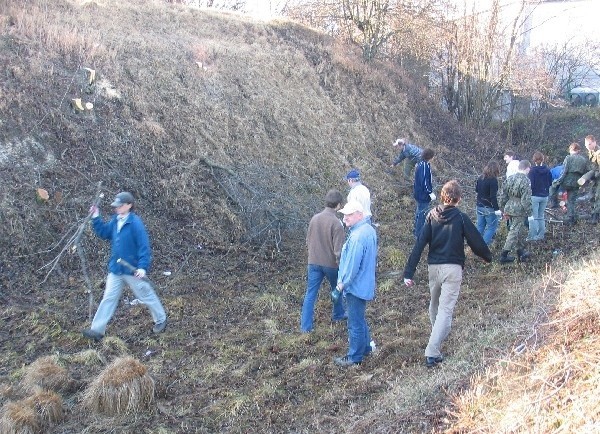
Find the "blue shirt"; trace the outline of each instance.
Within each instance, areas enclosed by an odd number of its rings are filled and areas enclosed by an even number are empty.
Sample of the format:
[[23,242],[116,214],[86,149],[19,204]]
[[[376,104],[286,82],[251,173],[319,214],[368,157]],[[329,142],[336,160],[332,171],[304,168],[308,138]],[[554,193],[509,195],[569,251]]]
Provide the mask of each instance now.
[[338,274],[338,282],[342,282],[344,291],[364,300],[372,300],[375,296],[375,280],[377,240],[375,229],[363,219],[350,228],[347,239],[342,248]]
[[553,181],[559,178],[562,173],[564,166],[562,165],[557,165],[550,170],[552,177],[552,179]]
[[532,196],[539,197],[548,197],[549,193],[549,188],[553,182],[551,171],[544,165],[537,165],[530,168],[528,176],[531,182]]

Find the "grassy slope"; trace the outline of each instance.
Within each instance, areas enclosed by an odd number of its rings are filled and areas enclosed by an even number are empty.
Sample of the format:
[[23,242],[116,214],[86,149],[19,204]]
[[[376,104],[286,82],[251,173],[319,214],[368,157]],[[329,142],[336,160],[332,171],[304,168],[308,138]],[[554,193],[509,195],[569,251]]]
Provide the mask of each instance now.
[[[538,262],[526,267],[501,267],[469,261],[453,332],[447,344],[448,363],[432,373],[421,366],[422,350],[428,335],[424,266],[418,271],[419,288],[411,293],[402,290],[398,274],[411,246],[412,200],[388,166],[394,152],[388,144],[398,135],[408,133],[424,146],[433,146],[440,155],[434,164],[440,181],[455,176],[469,186],[481,161],[501,151],[489,140],[480,143],[428,103],[399,72],[381,64],[366,68],[353,50],[291,23],[256,24],[234,15],[220,15],[140,1],[58,2],[0,0],[0,62],[8,67],[0,78],[1,162],[3,191],[0,195],[2,316],[8,326],[2,329],[2,403],[27,396],[19,387],[24,366],[45,355],[56,353],[83,389],[115,355],[130,354],[146,363],[157,382],[157,407],[152,413],[125,419],[97,419],[80,408],[81,389],[63,392],[68,417],[54,432],[103,432],[110,430],[157,432],[317,432],[424,432],[444,427],[447,401],[467,386],[470,373],[505,355],[508,344],[525,334],[534,300],[523,281],[552,260],[551,249],[572,239],[570,233],[557,232],[538,252]],[[378,299],[368,308],[372,329],[381,350],[361,369],[344,372],[333,367],[330,358],[344,351],[347,339],[343,325],[329,325],[325,290],[315,313],[319,326],[309,338],[296,333],[304,286],[304,228],[309,217],[322,206],[320,198],[329,187],[345,188],[340,178],[351,167],[359,167],[373,193],[381,243]],[[83,218],[100,179],[109,197],[123,188],[134,192],[153,239],[156,271],[174,270],[170,278],[154,273],[172,322],[168,332],[158,337],[148,336],[148,316],[142,308],[123,305],[109,328],[110,339],[90,347],[77,333],[87,322],[87,298],[77,255],[67,255],[45,283],[45,265],[58,254],[61,238]],[[101,293],[107,247],[88,235],[83,240],[97,300]],[[94,110],[82,114],[71,110],[70,99],[79,97],[94,103]],[[45,187],[52,197],[48,203],[35,202],[34,188]],[[97,70],[97,84],[87,87],[84,66]],[[466,204],[472,204],[472,192],[465,188]]]

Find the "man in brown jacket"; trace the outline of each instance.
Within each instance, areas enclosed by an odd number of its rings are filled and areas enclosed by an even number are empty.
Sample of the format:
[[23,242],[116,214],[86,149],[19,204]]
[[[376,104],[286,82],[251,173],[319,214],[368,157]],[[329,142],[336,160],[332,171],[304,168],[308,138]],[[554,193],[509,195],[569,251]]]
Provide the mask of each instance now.
[[[345,231],[342,223],[335,213],[341,208],[343,199],[342,194],[336,190],[330,190],[325,197],[326,208],[311,218],[307,234],[308,257],[307,280],[307,288],[302,309],[300,327],[302,332],[307,333],[313,330],[313,323],[314,307],[322,281],[325,277],[329,282],[332,290],[336,288],[341,249],[345,239]],[[347,318],[341,296],[332,306],[332,321],[339,321]]]

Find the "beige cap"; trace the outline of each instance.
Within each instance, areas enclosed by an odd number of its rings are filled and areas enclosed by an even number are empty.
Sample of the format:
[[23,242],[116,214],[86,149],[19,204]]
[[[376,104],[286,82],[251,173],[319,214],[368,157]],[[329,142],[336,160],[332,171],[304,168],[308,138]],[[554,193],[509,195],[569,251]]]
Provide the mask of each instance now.
[[355,201],[349,201],[343,208],[339,210],[339,212],[345,215],[354,214],[352,213],[359,212],[364,213],[364,210],[362,206],[359,202]]

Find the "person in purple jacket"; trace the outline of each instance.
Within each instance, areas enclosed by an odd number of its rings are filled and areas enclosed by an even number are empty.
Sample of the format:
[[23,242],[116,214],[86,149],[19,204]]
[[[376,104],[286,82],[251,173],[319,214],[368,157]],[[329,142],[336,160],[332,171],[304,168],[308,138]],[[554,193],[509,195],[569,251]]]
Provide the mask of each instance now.
[[[93,228],[98,237],[111,242],[111,253],[108,266],[109,273],[106,282],[105,291],[92,322],[91,327],[81,332],[86,338],[98,341],[104,337],[106,328],[116,309],[122,294],[123,284],[127,283],[136,298],[150,310],[154,322],[153,333],[160,333],[165,330],[167,323],[167,317],[164,309],[150,282],[145,278],[151,264],[152,256],[149,238],[145,227],[140,217],[133,212],[134,200],[133,195],[128,192],[118,193],[111,205],[115,213],[107,223],[100,217],[98,208],[94,205],[90,208]],[[135,272],[130,270],[118,260],[124,260],[135,268]]]
[[544,239],[545,233],[545,219],[544,212],[548,203],[549,189],[553,182],[551,171],[544,163],[545,157],[540,151],[536,151],[532,158],[534,165],[530,170],[528,176],[531,182],[532,195],[531,196],[533,220],[529,221],[529,232],[528,241],[539,241]]

